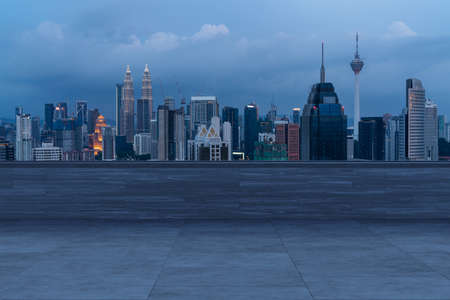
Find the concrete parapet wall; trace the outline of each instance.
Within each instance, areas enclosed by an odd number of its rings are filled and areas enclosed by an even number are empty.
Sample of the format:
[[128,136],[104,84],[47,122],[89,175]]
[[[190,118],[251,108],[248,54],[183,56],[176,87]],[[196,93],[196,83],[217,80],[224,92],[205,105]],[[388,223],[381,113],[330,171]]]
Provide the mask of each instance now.
[[26,163],[10,163],[0,163],[0,219],[45,219],[49,218],[64,219],[121,219],[125,220],[148,219],[216,219],[241,218],[326,218],[391,219],[395,218],[416,219],[448,219],[450,215],[450,163],[425,163],[313,162],[279,162],[267,163],[249,162],[205,163],[184,162],[176,163],[152,162]]

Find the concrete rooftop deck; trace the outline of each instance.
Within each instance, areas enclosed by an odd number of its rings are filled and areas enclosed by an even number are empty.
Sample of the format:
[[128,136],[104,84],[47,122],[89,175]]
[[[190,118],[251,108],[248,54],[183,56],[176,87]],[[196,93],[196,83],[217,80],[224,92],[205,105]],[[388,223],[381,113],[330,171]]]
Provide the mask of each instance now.
[[34,299],[38,300],[89,299],[252,299],[395,300],[416,299],[425,300],[450,299],[450,223],[443,221],[332,221],[292,221],[240,221],[112,222],[13,221],[0,223],[0,299]]

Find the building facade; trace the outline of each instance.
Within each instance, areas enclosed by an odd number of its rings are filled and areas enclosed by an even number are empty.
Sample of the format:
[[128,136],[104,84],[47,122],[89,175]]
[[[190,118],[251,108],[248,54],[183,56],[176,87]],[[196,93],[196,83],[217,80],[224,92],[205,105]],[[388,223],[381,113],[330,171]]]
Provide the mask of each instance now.
[[60,147],[56,147],[51,143],[44,143],[43,142],[42,147],[34,148],[32,150],[33,156],[33,160],[36,161],[59,161],[63,159],[63,152],[61,148]]
[[425,89],[424,89],[421,81],[417,79],[408,79],[406,82],[406,104],[407,109],[406,140],[406,156],[408,160],[425,160],[425,127],[425,104],[426,100],[425,95]]
[[120,123],[121,123],[122,129],[119,131],[125,136],[128,143],[133,143],[134,139],[134,134],[135,130],[134,123],[134,101],[135,103],[134,93],[133,80],[131,74],[130,66],[127,66],[127,68],[123,85],[122,90],[123,91],[121,109],[122,113],[121,114],[122,119]]
[[219,116],[219,104],[216,96],[195,96],[191,97],[190,110],[191,128],[191,132],[189,138],[193,138],[197,133],[199,125],[204,125],[208,127],[211,123],[211,119],[215,116]]
[[358,154],[358,159],[371,160],[385,160],[385,138],[386,132],[383,117],[366,117],[361,119],[359,123]]
[[244,150],[246,159],[253,160],[254,156],[255,144],[258,140],[259,129],[258,116],[258,109],[256,104],[247,104],[244,109]]
[[424,129],[424,138],[425,156],[425,160],[435,161],[439,160],[438,137],[439,132],[438,123],[438,116],[437,114],[438,110],[437,105],[430,100],[427,100],[425,104]]
[[222,121],[224,122],[228,122],[231,124],[232,136],[232,148],[233,152],[238,152],[240,149],[240,141],[239,116],[239,112],[238,108],[228,107],[228,106],[223,108],[222,113]]
[[17,112],[16,119],[16,137],[15,156],[15,160],[20,161],[32,161],[32,122],[30,114],[24,114],[22,109],[20,107]]

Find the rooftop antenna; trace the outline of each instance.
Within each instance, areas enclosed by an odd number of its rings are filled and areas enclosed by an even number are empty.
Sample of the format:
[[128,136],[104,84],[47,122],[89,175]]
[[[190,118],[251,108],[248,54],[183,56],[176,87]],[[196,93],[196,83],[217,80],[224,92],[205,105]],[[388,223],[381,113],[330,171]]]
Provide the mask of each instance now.
[[322,42],[322,60],[320,76],[320,83],[324,83],[325,81],[325,75],[324,58],[324,42]]

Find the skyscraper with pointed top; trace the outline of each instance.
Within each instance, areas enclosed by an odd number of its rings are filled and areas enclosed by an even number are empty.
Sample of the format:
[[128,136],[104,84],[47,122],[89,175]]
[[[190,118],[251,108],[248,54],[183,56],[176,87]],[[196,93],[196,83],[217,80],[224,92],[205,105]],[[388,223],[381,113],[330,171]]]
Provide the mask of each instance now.
[[151,133],[151,124],[153,108],[152,103],[152,92],[151,77],[148,65],[146,65],[145,68],[142,83],[141,97],[138,101],[137,106],[137,127],[136,133]]
[[357,32],[356,37],[356,49],[355,56],[350,65],[352,69],[355,74],[355,83],[354,106],[354,139],[358,139],[359,131],[358,126],[359,128],[360,114],[360,90],[359,75],[364,66],[364,62],[360,59],[359,52],[359,36]]
[[122,119],[121,124],[122,128],[121,132],[126,136],[127,143],[133,143],[134,139],[134,101],[135,103],[134,94],[134,90],[130,67],[128,64],[127,67],[125,77],[122,89],[122,93],[123,93],[121,109],[123,110],[121,115]]
[[314,84],[309,95],[308,101],[305,105],[301,119],[301,160],[347,160],[347,118],[344,112],[344,108],[340,103],[332,83],[325,81],[324,52],[324,45],[322,42],[322,64],[320,70],[320,83]]

